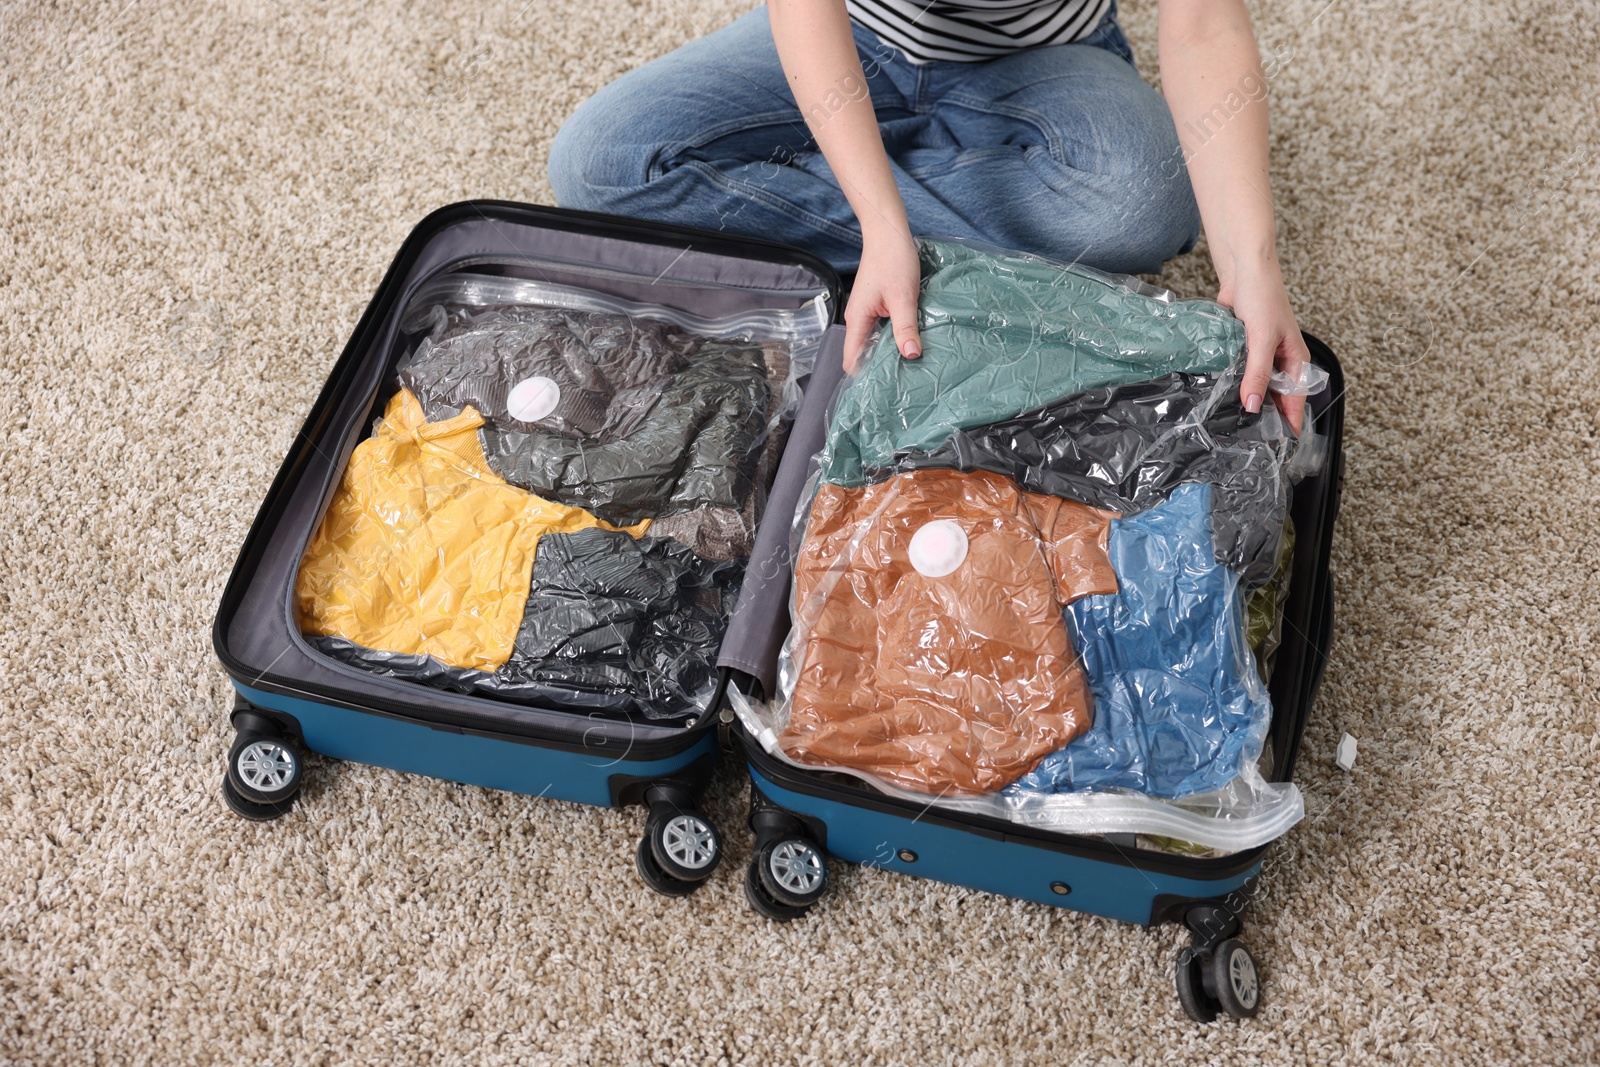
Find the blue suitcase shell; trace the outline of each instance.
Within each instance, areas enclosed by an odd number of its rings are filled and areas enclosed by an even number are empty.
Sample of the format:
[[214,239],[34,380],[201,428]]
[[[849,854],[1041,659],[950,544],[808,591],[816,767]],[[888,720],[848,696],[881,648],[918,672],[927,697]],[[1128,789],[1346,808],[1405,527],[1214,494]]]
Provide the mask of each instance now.
[[[734,721],[751,780],[750,826],[757,838],[744,889],[752,908],[777,921],[801,918],[825,891],[827,857],[1135,923],[1184,922],[1194,935],[1176,970],[1180,999],[1191,1018],[1207,1022],[1221,1011],[1240,1016],[1253,1014],[1260,998],[1255,963],[1238,939],[1241,911],[1269,845],[1219,857],[1193,857],[1136,849],[1131,835],[1080,836],[1031,828],[996,819],[948,811],[882,794],[852,776],[800,768],[772,757]],[[1326,667],[1334,620],[1334,595],[1328,557],[1343,484],[1344,379],[1337,357],[1319,339],[1305,336],[1314,362],[1330,372],[1329,387],[1308,401],[1329,448],[1322,471],[1297,485],[1291,509],[1297,535],[1281,643],[1270,682],[1274,716],[1268,740],[1273,756],[1273,780],[1290,781],[1300,742]],[[785,467],[796,467],[821,444],[821,425],[807,426],[803,410],[785,457]],[[758,539],[754,557],[776,570],[789,560],[788,538]],[[742,688],[760,687],[752,673],[735,678]],[[762,865],[784,873],[781,880],[762,876]],[[775,658],[779,638],[768,642]]]
[[[716,723],[726,672],[710,708],[686,726],[621,720],[449,692],[366,672],[321,655],[300,634],[293,618],[292,592],[301,556],[353,449],[381,407],[381,386],[392,370],[398,318],[412,291],[447,272],[491,263],[514,274],[524,264],[537,264],[539,278],[602,288],[613,295],[649,300],[670,285],[677,301],[718,300],[717,314],[752,307],[797,308],[822,291],[824,312],[839,307],[839,279],[824,261],[801,251],[757,240],[589,213],[493,201],[472,201],[444,207],[422,221],[403,244],[294,441],[248,533],[216,614],[212,644],[237,693],[231,719],[237,733],[223,781],[224,798],[236,812],[250,819],[274,819],[291,809],[305,752],[492,788],[604,806],[647,804],[652,812],[639,851],[640,873],[658,891],[686,894],[708,877],[721,851],[716,831],[694,809],[718,758]],[[827,331],[822,358],[837,362],[842,326]]]

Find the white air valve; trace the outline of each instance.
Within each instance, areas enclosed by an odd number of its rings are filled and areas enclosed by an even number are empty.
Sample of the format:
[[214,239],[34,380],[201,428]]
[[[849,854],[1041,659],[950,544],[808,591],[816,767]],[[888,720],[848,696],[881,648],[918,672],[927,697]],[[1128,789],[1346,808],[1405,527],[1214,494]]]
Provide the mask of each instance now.
[[507,412],[513,419],[523,422],[536,422],[549,416],[560,403],[561,391],[559,384],[551,378],[540,376],[533,376],[520,381],[511,389],[507,399]]
[[1358,744],[1356,738],[1346,732],[1342,734],[1341,738],[1336,747],[1336,761],[1339,767],[1348,772],[1352,770],[1356,761]]
[[967,556],[969,546],[967,536],[959,524],[950,520],[935,520],[924,525],[913,535],[908,550],[909,561],[916,571],[926,577],[937,578],[946,576],[958,569]]

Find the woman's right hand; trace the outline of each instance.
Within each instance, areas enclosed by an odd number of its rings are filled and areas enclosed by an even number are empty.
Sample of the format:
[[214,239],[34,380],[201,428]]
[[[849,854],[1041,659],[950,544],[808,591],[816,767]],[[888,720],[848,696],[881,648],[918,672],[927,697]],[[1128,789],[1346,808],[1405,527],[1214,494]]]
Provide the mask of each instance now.
[[879,319],[890,318],[899,352],[910,359],[921,355],[917,318],[920,271],[918,252],[907,222],[905,208],[884,148],[844,0],[768,0],[768,12],[773,38],[794,99],[862,228],[863,252],[846,314],[845,367],[853,374],[860,364],[864,343]]
[[873,328],[883,319],[890,319],[897,351],[905,358],[914,359],[922,355],[918,325],[918,299],[920,288],[920,263],[916,244],[906,231],[891,229],[887,232],[864,235],[862,256],[845,314],[845,370],[854,375],[861,363],[866,342]]

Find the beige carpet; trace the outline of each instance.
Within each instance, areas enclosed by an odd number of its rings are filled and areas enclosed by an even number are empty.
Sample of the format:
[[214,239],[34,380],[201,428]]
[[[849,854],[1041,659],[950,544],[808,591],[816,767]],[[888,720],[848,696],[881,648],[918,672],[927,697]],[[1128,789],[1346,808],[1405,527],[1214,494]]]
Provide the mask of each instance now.
[[[298,423],[403,235],[430,208],[472,195],[546,201],[545,150],[564,115],[611,77],[729,19],[750,1],[605,4],[115,0],[5,5],[0,14],[0,539],[0,1061],[9,1064],[746,1063],[750,1064],[1595,1063],[1598,1053],[1600,577],[1600,25],[1587,4],[1290,0],[1258,10],[1260,37],[1275,62],[1274,170],[1284,259],[1304,324],[1330,341],[1349,367],[1349,489],[1335,553],[1342,613],[1327,684],[1299,766],[1310,815],[1272,854],[1246,934],[1265,970],[1266,1007],[1253,1023],[1194,1027],[1179,1014],[1169,970],[1183,937],[876,872],[835,867],[835,891],[807,922],[778,928],[748,912],[736,879],[748,854],[737,776],[726,774],[711,807],[733,841],[728,863],[696,898],[672,902],[642,891],[630,858],[642,818],[319,761],[295,814],[265,828],[237,821],[220,803],[227,684],[209,649],[209,621],[240,541]],[[1125,18],[1147,72],[1154,72],[1153,0],[1127,0]],[[1209,269],[1193,255],[1165,277],[1184,293],[1207,293]],[[1362,744],[1353,774],[1335,767],[1332,748],[1344,730]]]

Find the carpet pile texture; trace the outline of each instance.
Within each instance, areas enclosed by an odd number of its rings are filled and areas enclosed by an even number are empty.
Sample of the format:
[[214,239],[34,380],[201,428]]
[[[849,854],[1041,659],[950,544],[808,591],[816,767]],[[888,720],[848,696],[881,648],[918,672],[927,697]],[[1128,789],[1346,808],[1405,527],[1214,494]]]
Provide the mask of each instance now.
[[[833,867],[834,890],[807,921],[779,927],[748,911],[738,879],[749,854],[740,777],[729,767],[708,802],[731,848],[712,884],[688,901],[654,897],[635,880],[632,856],[643,818],[316,760],[296,812],[274,825],[244,824],[221,805],[228,685],[209,647],[209,626],[237,548],[303,416],[401,239],[435,206],[478,195],[548,203],[546,151],[562,119],[607,80],[735,17],[750,0],[596,4],[72,0],[6,4],[0,15],[0,730],[0,1062],[8,1064],[744,1064],[1593,1063],[1599,1055],[1600,849],[1600,256],[1600,23],[1581,5],[1501,0],[1291,0],[1254,9],[1272,80],[1274,178],[1283,261],[1302,323],[1340,353],[1349,372],[1348,485],[1334,556],[1341,610],[1330,670],[1297,771],[1309,816],[1273,850],[1245,922],[1265,979],[1264,1009],[1253,1022],[1193,1026],[1179,1012],[1170,970],[1186,936],[1176,927],[1145,929],[867,869]],[[1147,77],[1155,78],[1154,0],[1127,0],[1122,14]],[[1204,249],[1173,263],[1160,281],[1188,295],[1215,293]],[[1333,762],[1342,732],[1361,742],[1352,773]]]

